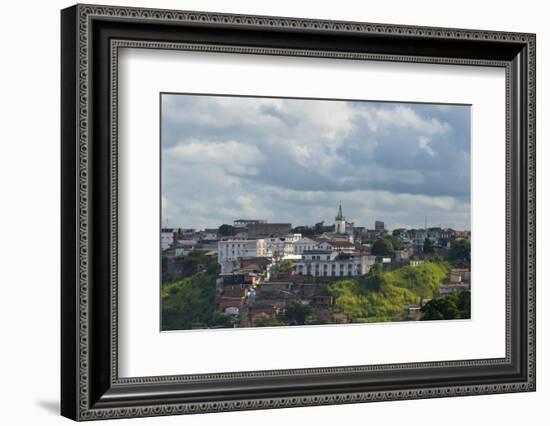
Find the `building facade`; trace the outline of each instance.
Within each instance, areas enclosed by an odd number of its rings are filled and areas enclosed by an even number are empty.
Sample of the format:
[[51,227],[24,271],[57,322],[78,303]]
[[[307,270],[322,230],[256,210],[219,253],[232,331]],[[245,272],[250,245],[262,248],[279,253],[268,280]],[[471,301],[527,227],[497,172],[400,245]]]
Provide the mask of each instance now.
[[291,233],[291,223],[252,223],[247,226],[248,238],[252,239],[259,238],[276,237],[280,237],[285,236]]
[[304,252],[301,259],[296,265],[295,270],[298,275],[306,275],[322,277],[334,277],[357,276],[366,274],[375,263],[375,257],[359,253],[344,253],[336,251],[322,250],[314,250]]
[[221,273],[231,273],[239,268],[239,259],[244,258],[264,257],[268,256],[266,241],[264,239],[250,240],[237,240],[231,239],[218,242],[218,262],[221,268]]
[[161,250],[165,250],[169,248],[173,245],[174,241],[174,230],[170,228],[163,228],[161,231]]

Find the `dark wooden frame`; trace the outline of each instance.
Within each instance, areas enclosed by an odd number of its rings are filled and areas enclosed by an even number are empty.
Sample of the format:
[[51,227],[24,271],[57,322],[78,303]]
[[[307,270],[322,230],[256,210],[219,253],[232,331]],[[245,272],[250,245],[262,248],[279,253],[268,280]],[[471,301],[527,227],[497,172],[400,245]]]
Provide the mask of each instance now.
[[[61,186],[62,196],[61,370],[61,414],[76,420],[283,407],[525,391],[535,391],[535,36],[531,34],[252,16],[81,5],[76,5],[61,12],[62,48]],[[507,166],[507,239],[506,256],[507,298],[507,349],[505,358],[391,365],[332,367],[312,369],[186,376],[119,378],[117,371],[117,312],[116,261],[117,257],[116,80],[117,48],[134,47],[228,51],[245,54],[290,55],[339,58],[353,60],[382,60],[505,67],[507,77]]]

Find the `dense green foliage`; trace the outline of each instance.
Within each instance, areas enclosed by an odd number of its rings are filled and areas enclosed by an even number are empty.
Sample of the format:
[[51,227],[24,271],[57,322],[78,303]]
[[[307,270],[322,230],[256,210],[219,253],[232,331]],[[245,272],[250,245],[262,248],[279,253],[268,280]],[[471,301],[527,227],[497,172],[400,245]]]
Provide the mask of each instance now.
[[315,323],[316,319],[313,309],[308,305],[297,300],[291,302],[285,307],[284,311],[273,317],[260,317],[255,319],[253,325],[257,327],[290,326],[297,325],[311,324]]
[[374,322],[397,321],[403,319],[403,311],[405,306],[419,303],[421,299],[434,297],[448,274],[450,267],[446,262],[427,262],[415,267],[407,266],[391,271],[385,272],[376,267],[364,277],[339,280],[327,285],[327,290],[335,299],[335,309],[347,315],[352,322]]
[[299,233],[304,237],[310,236],[314,236],[315,234],[315,229],[307,226],[298,226],[292,229],[292,233]]
[[188,277],[190,277],[199,272],[204,272],[210,275],[216,274],[218,270],[217,257],[215,256],[206,256],[205,251],[199,250],[193,250],[187,256],[178,259],[178,265],[177,272],[172,259],[172,261],[166,256],[162,256],[162,280],[163,284],[173,282]]
[[383,273],[387,278],[388,282],[392,285],[410,290],[417,296],[421,298],[432,298],[439,290],[441,285],[447,277],[450,270],[450,265],[445,262],[426,262],[416,266],[405,266],[392,271]]
[[234,236],[237,232],[236,228],[234,226],[226,224],[222,224],[218,229],[218,234],[221,236]]
[[282,273],[287,273],[293,270],[295,266],[295,262],[294,261],[289,259],[286,259],[280,262],[276,262],[272,263],[271,268],[270,270],[272,279],[277,277]]
[[427,238],[425,238],[423,245],[423,253],[426,254],[431,254],[435,253],[435,247],[431,239]]
[[470,319],[470,291],[463,291],[461,292],[452,294],[447,296],[434,299],[430,301],[421,308],[422,316],[421,320],[432,320],[455,319]]
[[384,237],[386,239],[390,241],[394,250],[401,250],[403,249],[403,245],[402,241],[398,239],[395,235],[391,234],[393,235],[388,235]]
[[283,321],[276,317],[259,317],[261,318],[256,318],[254,321],[254,327],[270,327],[288,325]]
[[451,246],[451,250],[449,258],[454,261],[470,261],[470,240],[463,239],[461,240],[456,240],[452,241]]
[[162,330],[190,329],[195,324],[201,324],[211,326],[231,326],[231,319],[222,314],[223,318],[219,314],[214,312],[216,281],[218,270],[215,258],[205,256],[203,252],[192,253],[184,259],[190,262],[189,270],[195,270],[194,275],[163,285],[162,290]]
[[288,259],[284,259],[279,265],[279,271],[282,272],[288,272],[293,270],[294,268],[296,263],[292,260]]
[[372,254],[376,256],[393,256],[394,252],[394,248],[391,240],[387,238],[379,238],[373,243],[372,248]]
[[312,319],[313,315],[313,311],[311,306],[304,304],[299,301],[293,301],[288,304],[285,309],[285,318],[290,325],[304,325]]

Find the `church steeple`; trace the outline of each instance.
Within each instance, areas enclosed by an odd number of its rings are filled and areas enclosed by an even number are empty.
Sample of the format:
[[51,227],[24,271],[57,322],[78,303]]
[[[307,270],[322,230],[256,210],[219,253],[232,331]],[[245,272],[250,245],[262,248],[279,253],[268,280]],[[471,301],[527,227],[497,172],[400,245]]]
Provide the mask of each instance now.
[[343,217],[341,201],[340,201],[338,212],[335,218],[335,223],[334,227],[337,234],[345,234],[346,232],[346,221],[344,215]]
[[340,201],[338,212],[336,217],[335,218],[336,221],[341,221],[345,220],[345,216],[344,218],[342,211],[342,206]]

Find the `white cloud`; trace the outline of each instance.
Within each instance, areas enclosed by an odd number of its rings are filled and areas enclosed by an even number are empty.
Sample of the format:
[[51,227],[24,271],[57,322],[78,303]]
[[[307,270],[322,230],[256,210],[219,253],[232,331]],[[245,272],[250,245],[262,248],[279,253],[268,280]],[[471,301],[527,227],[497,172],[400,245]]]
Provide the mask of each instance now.
[[435,152],[433,150],[430,145],[431,140],[427,137],[421,135],[418,139],[418,144],[420,149],[424,151],[433,158],[435,156]]
[[178,163],[182,165],[191,164],[199,164],[208,167],[221,167],[229,172],[233,174],[246,175],[256,175],[258,170],[256,166],[263,158],[258,148],[254,146],[233,141],[214,143],[206,141],[195,140],[189,143],[179,144],[167,150],[164,155],[170,157],[174,157]]
[[222,128],[230,126],[260,126],[266,129],[274,129],[281,125],[280,120],[271,115],[262,113],[262,108],[268,106],[277,107],[278,99],[253,98],[194,96],[191,103],[189,98],[174,96],[163,96],[163,114],[174,122],[184,124],[200,125],[212,129]]
[[370,106],[364,110],[362,114],[367,120],[370,129],[376,132],[384,127],[393,126],[403,128],[410,128],[427,134],[446,133],[449,129],[449,125],[434,118],[427,119],[422,117],[409,106],[398,105],[384,108]]

